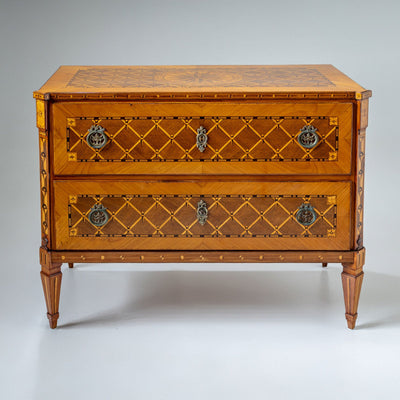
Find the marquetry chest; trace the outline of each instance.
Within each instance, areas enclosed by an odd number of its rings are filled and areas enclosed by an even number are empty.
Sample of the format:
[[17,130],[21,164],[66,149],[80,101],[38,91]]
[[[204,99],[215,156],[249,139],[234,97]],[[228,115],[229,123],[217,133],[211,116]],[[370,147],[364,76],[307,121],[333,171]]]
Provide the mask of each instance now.
[[62,66],[34,96],[36,100],[40,155],[41,227],[42,243],[40,249],[41,275],[51,329],[57,326],[62,264],[121,262],[133,263],[222,262],[322,263],[341,263],[346,316],[349,329],[355,326],[364,263],[363,230],[364,153],[370,91],[364,89],[331,65],[295,65],[289,66]]

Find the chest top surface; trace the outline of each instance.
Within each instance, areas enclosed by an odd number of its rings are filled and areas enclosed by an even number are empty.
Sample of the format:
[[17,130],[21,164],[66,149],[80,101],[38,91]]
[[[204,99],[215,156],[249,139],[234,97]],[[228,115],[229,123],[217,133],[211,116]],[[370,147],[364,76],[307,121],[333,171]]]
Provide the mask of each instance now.
[[168,94],[172,95],[197,93],[201,94],[220,93],[253,93],[275,95],[279,96],[285,93],[310,94],[322,93],[329,94],[333,97],[358,98],[370,97],[370,92],[366,90],[337,69],[331,65],[287,65],[283,66],[251,65],[236,66],[61,66],[39,90],[33,93],[36,98],[47,96],[63,99],[62,94],[67,95],[71,98],[81,98],[85,95],[91,94],[91,98],[101,98],[114,93],[126,93]]

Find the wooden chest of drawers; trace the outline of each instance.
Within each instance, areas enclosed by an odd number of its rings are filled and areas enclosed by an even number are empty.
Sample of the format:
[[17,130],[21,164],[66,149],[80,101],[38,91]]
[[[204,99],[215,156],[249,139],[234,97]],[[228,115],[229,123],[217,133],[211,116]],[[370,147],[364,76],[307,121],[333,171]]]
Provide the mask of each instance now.
[[364,253],[362,234],[365,130],[367,125],[369,92],[330,65],[303,66],[206,66],[118,67],[62,66],[35,95],[40,149],[41,218],[42,244],[40,250],[41,275],[50,325],[53,329],[57,326],[62,264],[118,262],[296,262],[341,263],[346,315],[349,328],[354,328],[363,273]]

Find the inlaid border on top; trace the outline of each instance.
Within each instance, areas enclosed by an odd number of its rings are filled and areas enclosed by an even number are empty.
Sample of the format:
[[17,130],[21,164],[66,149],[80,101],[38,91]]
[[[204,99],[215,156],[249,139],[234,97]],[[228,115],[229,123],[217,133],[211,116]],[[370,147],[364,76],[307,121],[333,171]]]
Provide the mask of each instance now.
[[34,92],[33,96],[35,99],[60,101],[93,100],[135,100],[140,101],[144,100],[157,101],[169,101],[173,100],[184,101],[202,100],[211,101],[236,100],[286,100],[290,99],[301,100],[357,100],[366,99],[372,96],[372,91],[368,90],[363,92],[294,92],[272,92],[264,93],[247,92],[243,93],[235,92],[211,92],[207,93],[201,92],[163,93],[145,92],[126,93],[128,92],[100,93],[70,93],[66,92],[48,93]]

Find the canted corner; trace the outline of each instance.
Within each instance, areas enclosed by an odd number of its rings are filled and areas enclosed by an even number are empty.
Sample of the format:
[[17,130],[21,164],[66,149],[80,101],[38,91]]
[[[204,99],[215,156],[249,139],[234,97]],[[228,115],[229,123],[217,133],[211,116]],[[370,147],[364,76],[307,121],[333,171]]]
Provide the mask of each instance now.
[[356,92],[355,95],[355,99],[358,100],[362,100],[370,98],[372,95],[372,91],[370,90],[366,90],[361,92]]

